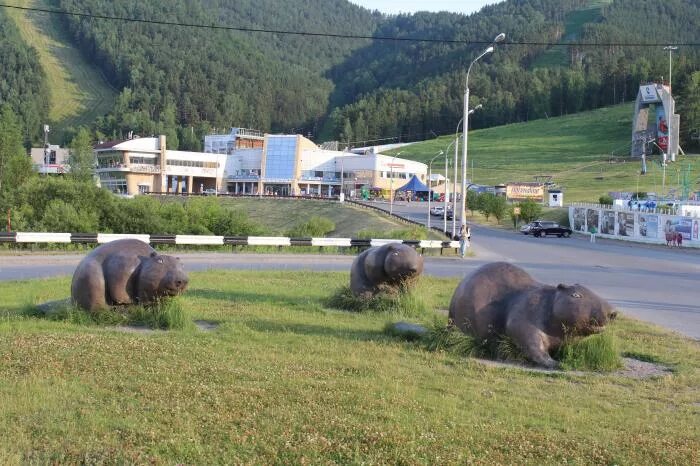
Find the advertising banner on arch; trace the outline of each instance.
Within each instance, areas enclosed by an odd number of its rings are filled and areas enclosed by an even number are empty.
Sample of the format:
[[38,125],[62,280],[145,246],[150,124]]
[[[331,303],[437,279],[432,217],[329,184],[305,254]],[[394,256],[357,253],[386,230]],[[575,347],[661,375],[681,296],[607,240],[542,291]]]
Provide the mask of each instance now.
[[668,150],[669,134],[668,123],[664,109],[662,105],[657,105],[656,108],[657,141],[658,146],[665,152]]
[[649,84],[651,85],[646,85],[640,86],[640,93],[642,102],[647,103],[657,103],[661,101],[659,97],[658,93],[654,84]]

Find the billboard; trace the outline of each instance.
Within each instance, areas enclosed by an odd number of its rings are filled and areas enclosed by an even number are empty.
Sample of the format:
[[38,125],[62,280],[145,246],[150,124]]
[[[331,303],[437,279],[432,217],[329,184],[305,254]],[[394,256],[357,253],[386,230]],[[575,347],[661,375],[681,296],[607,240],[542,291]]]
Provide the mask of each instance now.
[[635,214],[633,213],[618,212],[618,236],[634,236],[635,221]]
[[641,237],[648,238],[654,238],[654,239],[658,237],[658,229],[659,215],[644,215],[640,214],[639,219],[639,233]]
[[506,196],[508,200],[525,200],[530,199],[535,201],[544,202],[544,185],[533,183],[511,183],[506,186]]
[[646,85],[640,86],[640,90],[641,100],[644,103],[655,103],[662,102],[657,92],[655,85],[651,84],[652,85]]
[[601,225],[600,229],[600,233],[608,235],[615,235],[615,212],[613,211],[607,210],[602,212]]
[[585,229],[586,219],[586,209],[580,208],[575,208],[573,211],[573,230],[576,231],[585,232],[586,228]]
[[669,151],[668,150],[669,135],[668,124],[663,106],[659,105],[656,108],[657,141],[658,146],[665,152]]
[[588,209],[586,216],[587,218],[587,231],[590,232],[592,228],[595,228],[597,232],[600,232],[599,219],[599,210],[595,209]]

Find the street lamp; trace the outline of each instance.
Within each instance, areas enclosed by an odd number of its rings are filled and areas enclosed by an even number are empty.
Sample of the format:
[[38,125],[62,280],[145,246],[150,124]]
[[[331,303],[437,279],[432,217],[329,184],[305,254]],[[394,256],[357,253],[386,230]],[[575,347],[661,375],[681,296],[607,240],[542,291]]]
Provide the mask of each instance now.
[[[455,134],[455,139],[453,143],[455,144],[454,163],[453,199],[452,202],[453,207],[452,236],[454,238],[456,231],[456,217],[455,213],[457,209],[457,194],[458,168],[458,156],[459,140],[458,133],[460,124],[462,124],[464,120],[464,117],[458,122]],[[471,115],[477,110],[482,108],[482,104],[478,104],[477,106],[467,112],[467,115]],[[446,218],[446,212],[445,215]]]
[[670,115],[667,115],[668,138],[667,143],[667,152],[671,161],[675,163],[675,154],[672,150],[672,146],[671,143],[673,139],[672,124],[675,111],[672,98],[672,55],[673,51],[678,50],[678,46],[667,46],[663,48],[669,52],[669,107]]
[[427,227],[430,231],[431,225],[431,216],[430,207],[432,195],[431,187],[432,169],[432,162],[438,157],[445,153],[441,150],[429,161],[428,184],[428,214]]
[[[468,125],[469,106],[469,89],[468,84],[469,76],[472,66],[480,59],[486,55],[494,52],[496,43],[502,42],[506,37],[504,33],[499,33],[494,39],[492,44],[488,47],[476,58],[472,61],[468,69],[465,82],[465,87],[463,117],[463,140],[462,179],[462,184],[461,215],[461,226],[466,224],[465,212],[466,208],[466,186],[467,164]],[[452,215],[456,215],[455,211]]]
[[393,174],[394,162],[395,158],[399,156],[403,152],[398,152],[398,153],[394,155],[390,164],[390,215],[393,215],[393,201],[394,197],[393,186]]

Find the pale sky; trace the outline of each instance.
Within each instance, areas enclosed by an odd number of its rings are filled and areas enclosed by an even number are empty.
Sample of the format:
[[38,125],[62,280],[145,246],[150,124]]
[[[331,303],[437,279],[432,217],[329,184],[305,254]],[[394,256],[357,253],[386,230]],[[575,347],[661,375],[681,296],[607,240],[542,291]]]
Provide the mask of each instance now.
[[447,11],[461,13],[471,13],[477,11],[487,4],[499,3],[497,0],[350,0],[351,2],[372,10],[378,10],[384,13],[394,14],[401,13],[412,13],[418,11],[429,11],[433,12],[442,11]]

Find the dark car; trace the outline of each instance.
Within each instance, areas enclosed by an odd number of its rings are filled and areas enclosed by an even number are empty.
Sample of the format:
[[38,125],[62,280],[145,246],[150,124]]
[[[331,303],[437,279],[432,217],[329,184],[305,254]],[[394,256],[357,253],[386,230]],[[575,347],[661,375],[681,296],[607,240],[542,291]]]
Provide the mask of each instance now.
[[536,221],[538,222],[533,222],[529,229],[529,233],[536,237],[551,235],[555,235],[559,237],[569,237],[573,231],[570,228],[560,225],[554,222],[548,221]]

